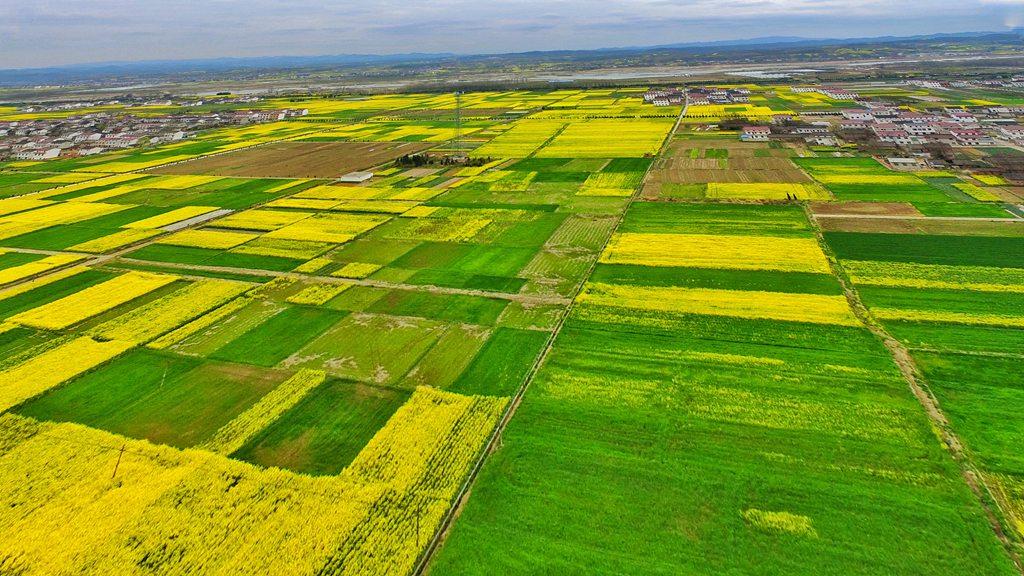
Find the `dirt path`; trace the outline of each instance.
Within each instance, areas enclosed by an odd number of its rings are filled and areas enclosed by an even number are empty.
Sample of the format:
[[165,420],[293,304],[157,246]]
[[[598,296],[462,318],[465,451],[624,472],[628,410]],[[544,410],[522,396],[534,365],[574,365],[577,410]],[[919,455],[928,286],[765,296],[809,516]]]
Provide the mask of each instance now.
[[982,475],[943,411],[938,400],[930,390],[923,375],[906,346],[890,335],[874,317],[863,303],[841,264],[825,241],[821,228],[809,206],[805,204],[804,208],[820,246],[827,256],[834,276],[839,280],[845,296],[855,314],[868,329],[883,342],[915,397],[922,406],[960,470],[964,480],[983,509],[991,527],[1019,572],[1024,576],[1024,564],[1019,556],[1014,539],[1007,534],[1007,514]]

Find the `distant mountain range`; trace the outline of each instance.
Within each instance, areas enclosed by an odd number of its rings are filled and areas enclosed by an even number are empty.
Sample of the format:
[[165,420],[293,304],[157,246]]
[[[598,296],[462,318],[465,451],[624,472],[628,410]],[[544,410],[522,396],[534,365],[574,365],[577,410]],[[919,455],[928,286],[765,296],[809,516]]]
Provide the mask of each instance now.
[[323,69],[376,66],[414,66],[455,60],[465,63],[478,61],[493,62],[504,60],[515,61],[552,59],[563,60],[594,60],[616,55],[642,54],[648,52],[679,52],[683,54],[698,54],[703,52],[829,48],[838,46],[954,41],[990,41],[1024,38],[1024,28],[1006,32],[976,32],[854,38],[815,38],[774,36],[745,39],[607,48],[588,50],[565,50],[494,54],[412,53],[383,55],[367,54],[346,54],[311,56],[232,57],[199,59],[104,62],[40,68],[0,69],[0,86],[25,86],[86,83],[123,78],[155,78],[186,74],[198,75],[260,70]]

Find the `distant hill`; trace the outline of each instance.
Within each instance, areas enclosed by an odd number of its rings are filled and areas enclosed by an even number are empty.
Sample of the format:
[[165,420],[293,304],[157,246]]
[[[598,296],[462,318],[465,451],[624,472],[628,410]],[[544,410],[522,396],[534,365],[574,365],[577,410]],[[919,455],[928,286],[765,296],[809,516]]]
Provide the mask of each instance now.
[[20,86],[81,84],[128,78],[135,80],[154,79],[186,75],[190,77],[241,72],[362,68],[374,66],[396,67],[414,67],[456,61],[462,64],[477,63],[493,64],[504,62],[515,63],[553,61],[593,62],[621,56],[641,56],[647,54],[677,54],[681,56],[695,56],[707,53],[762,51],[768,53],[773,51],[873,45],[906,45],[961,41],[986,42],[1019,42],[1024,36],[1024,28],[1006,32],[974,32],[897,37],[839,38],[770,37],[644,46],[614,47],[590,50],[568,50],[491,54],[413,53],[383,55],[367,54],[346,54],[311,56],[232,57],[204,59],[107,62],[51,67],[0,70],[0,86]]

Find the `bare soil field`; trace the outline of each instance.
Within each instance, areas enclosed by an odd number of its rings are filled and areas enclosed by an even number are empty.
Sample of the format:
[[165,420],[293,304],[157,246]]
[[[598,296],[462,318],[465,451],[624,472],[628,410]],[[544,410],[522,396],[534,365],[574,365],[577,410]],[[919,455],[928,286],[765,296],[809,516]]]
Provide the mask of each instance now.
[[924,217],[912,204],[897,202],[878,203],[872,202],[836,202],[834,203],[816,203],[811,206],[813,212],[817,215],[880,215],[891,216]]
[[679,140],[671,143],[665,157],[658,160],[648,176],[647,184],[671,183],[684,184],[725,183],[812,183],[811,179],[789,159],[791,152],[784,149],[774,149],[763,143],[713,139],[709,140]]
[[687,156],[690,150],[705,150],[712,149],[729,150],[729,157],[751,157],[755,156],[788,157],[792,155],[792,151],[782,148],[771,148],[768,144],[761,142],[746,142],[730,139],[705,139],[701,140],[685,139],[678,139],[670,143],[666,152],[667,156]]
[[923,218],[868,218],[855,216],[822,218],[817,220],[823,231],[836,232],[856,232],[906,234],[921,234],[975,236],[1024,237],[1024,222],[1009,220],[999,222],[989,221],[965,221],[938,220]]
[[1018,203],[1024,201],[1024,187],[1016,186],[1004,186],[1006,187],[992,188],[991,191],[1005,201],[1012,203]]
[[188,161],[150,171],[157,174],[204,175],[267,178],[335,178],[352,171],[368,169],[407,154],[418,152],[431,147],[433,143],[407,142],[280,142]]
[[812,183],[811,179],[786,158],[749,158],[707,159],[672,158],[666,159],[652,170],[648,179],[648,183],[671,183],[690,184],[713,183]]

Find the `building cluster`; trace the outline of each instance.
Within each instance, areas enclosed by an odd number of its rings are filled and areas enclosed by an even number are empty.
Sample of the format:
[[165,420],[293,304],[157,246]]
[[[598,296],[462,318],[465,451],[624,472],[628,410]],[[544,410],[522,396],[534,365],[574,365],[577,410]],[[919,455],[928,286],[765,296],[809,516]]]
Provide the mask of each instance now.
[[816,93],[824,95],[832,99],[836,100],[853,101],[859,98],[858,94],[844,88],[827,86],[795,86],[790,89],[795,93]]
[[725,105],[749,102],[750,90],[738,88],[698,87],[685,89],[681,88],[659,89],[651,89],[644,94],[644,101],[655,106],[673,106],[686,104],[691,105]]
[[1016,76],[1008,79],[999,79],[977,80],[968,81],[964,80],[948,81],[920,79],[907,81],[906,85],[936,90],[967,89],[990,88],[1001,89],[1024,88],[1024,76]]
[[762,125],[753,125],[743,126],[740,132],[740,140],[747,142],[766,142],[772,139],[802,140],[811,145],[822,146],[838,146],[838,140],[833,136],[831,124],[822,120],[808,123],[794,121],[790,116],[782,116],[773,120],[772,126]]
[[865,103],[865,109],[847,110],[842,111],[843,119],[838,126],[842,130],[867,130],[873,133],[880,142],[904,146],[935,144],[946,144],[952,146],[995,146],[999,139],[1016,140],[1020,131],[1014,121],[1014,114],[1024,113],[1024,109],[1003,108],[968,110],[958,108],[924,112],[915,111],[879,103]]
[[[137,116],[120,109],[116,111],[105,111],[52,119],[0,121],[0,160],[46,160],[61,157],[86,156],[120,149],[178,141],[194,135],[197,131],[234,125],[271,122],[306,114],[307,110],[235,110],[220,112],[189,113],[158,116]],[[72,110],[77,104],[62,104],[60,110]],[[27,113],[43,111],[38,107],[20,110]],[[57,110],[51,106],[46,111]]]

